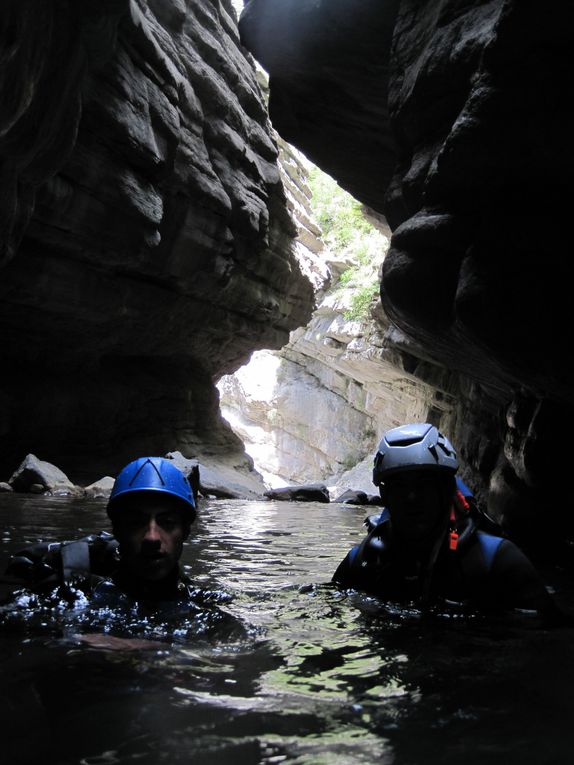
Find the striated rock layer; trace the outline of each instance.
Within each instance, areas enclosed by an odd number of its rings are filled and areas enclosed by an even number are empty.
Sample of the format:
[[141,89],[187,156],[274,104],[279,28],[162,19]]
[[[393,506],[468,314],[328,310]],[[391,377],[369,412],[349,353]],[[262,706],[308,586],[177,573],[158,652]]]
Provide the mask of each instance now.
[[292,244],[297,231],[288,213],[277,163],[277,151],[252,63],[239,43],[235,13],[230,0],[105,0],[97,3],[90,0],[5,0],[0,21],[0,326],[2,362],[0,385],[0,468],[8,475],[28,451],[59,465],[75,481],[79,469],[111,474],[133,455],[179,450],[186,456],[228,455],[230,462],[247,463],[241,444],[220,417],[214,379],[237,368],[254,348],[282,346],[292,329],[308,321],[313,304],[313,285],[300,268]]
[[[337,256],[324,247],[321,254],[333,273],[333,281],[307,325],[291,332],[290,342],[279,351],[263,351],[253,354],[249,364],[219,381],[222,413],[243,440],[258,469],[271,486],[281,486],[288,482],[305,483],[319,479],[328,481],[334,498],[349,488],[373,494],[372,460],[381,432],[406,421],[429,420],[437,421],[452,410],[452,398],[443,386],[449,383],[449,374],[436,368],[432,377],[428,368],[428,382],[423,384],[416,374],[424,362],[409,354],[408,340],[390,325],[375,296],[375,288],[370,306],[355,316],[351,310],[355,287],[337,277],[343,264],[342,257],[349,258],[348,266],[356,266],[351,245]],[[372,239],[371,249],[376,260],[369,269],[375,279],[389,238],[381,236]],[[401,353],[394,351],[389,338],[390,334],[404,345]]]
[[[386,216],[394,233],[383,270],[381,294],[386,313],[408,337],[418,356],[448,370],[457,406],[441,423],[460,447],[464,475],[510,529],[530,541],[546,542],[552,555],[556,554],[555,533],[541,527],[541,513],[551,508],[560,541],[572,533],[571,514],[563,502],[560,478],[567,468],[566,444],[574,427],[574,397],[569,366],[564,360],[574,339],[570,311],[568,183],[573,159],[569,147],[573,124],[567,98],[574,13],[569,4],[524,3],[519,0],[440,0],[371,1],[251,0],[240,22],[242,39],[270,74],[273,126],[356,196]],[[356,153],[371,154],[371,165],[356,161]],[[389,147],[382,161],[380,146]],[[346,94],[357,94],[358,106]]]

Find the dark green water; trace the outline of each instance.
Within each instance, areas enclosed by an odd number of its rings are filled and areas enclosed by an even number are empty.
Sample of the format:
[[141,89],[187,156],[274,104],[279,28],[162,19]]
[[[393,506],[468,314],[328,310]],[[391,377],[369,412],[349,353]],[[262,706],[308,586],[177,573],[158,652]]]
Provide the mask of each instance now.
[[[78,765],[181,763],[331,765],[374,763],[401,765],[511,763],[540,765],[573,762],[574,629],[542,630],[536,619],[521,614],[498,620],[440,615],[424,618],[416,611],[384,609],[373,599],[340,593],[328,583],[337,563],[362,534],[363,509],[337,505],[261,502],[215,501],[204,503],[183,557],[189,574],[200,587],[217,592],[221,608],[251,627],[245,637],[213,632],[196,639],[190,626],[149,621],[134,627],[134,643],[99,646],[82,641],[84,632],[106,635],[105,614],[90,622],[80,604],[72,613],[54,604],[33,616],[24,609],[16,621],[5,620],[0,635],[3,763]],[[103,503],[0,495],[0,571],[10,555],[30,541],[72,539],[108,527]]]

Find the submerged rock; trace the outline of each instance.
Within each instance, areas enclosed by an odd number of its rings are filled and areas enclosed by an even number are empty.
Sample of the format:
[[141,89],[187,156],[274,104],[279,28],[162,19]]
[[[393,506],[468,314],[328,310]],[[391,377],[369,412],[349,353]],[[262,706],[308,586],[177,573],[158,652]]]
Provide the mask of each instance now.
[[288,486],[271,489],[265,492],[265,496],[270,500],[285,501],[296,501],[317,502],[330,503],[330,497],[327,487],[323,484],[307,484],[309,485],[292,486]]
[[333,501],[338,503],[354,505],[383,505],[381,498],[378,495],[370,494],[360,490],[347,489]]

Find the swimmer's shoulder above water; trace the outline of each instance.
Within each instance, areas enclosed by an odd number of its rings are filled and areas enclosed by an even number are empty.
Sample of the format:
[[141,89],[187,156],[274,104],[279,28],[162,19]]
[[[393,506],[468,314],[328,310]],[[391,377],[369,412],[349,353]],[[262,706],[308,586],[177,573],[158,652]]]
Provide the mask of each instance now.
[[360,544],[352,548],[336,570],[332,581],[345,588],[361,590],[391,601],[414,602],[424,607],[440,600],[467,604],[485,611],[520,609],[536,611],[549,623],[572,625],[574,620],[560,610],[546,589],[538,572],[526,556],[487,515],[479,511],[468,488],[455,475],[459,467],[456,452],[448,439],[430,423],[414,423],[391,429],[384,434],[374,459],[373,482],[378,488],[385,508],[376,518],[369,519],[369,532]]

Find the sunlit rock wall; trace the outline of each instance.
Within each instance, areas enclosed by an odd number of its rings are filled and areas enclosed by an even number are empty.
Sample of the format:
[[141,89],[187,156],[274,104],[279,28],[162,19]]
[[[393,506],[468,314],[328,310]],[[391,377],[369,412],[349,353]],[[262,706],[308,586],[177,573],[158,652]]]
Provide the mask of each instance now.
[[2,365],[0,384],[0,466],[8,475],[28,451],[56,463],[74,478],[74,470],[113,470],[133,455],[179,449],[186,455],[228,455],[230,460],[245,461],[240,442],[220,418],[214,379],[237,368],[255,348],[282,346],[294,328],[308,321],[313,304],[313,286],[299,266],[292,243],[297,232],[288,212],[277,163],[277,152],[251,59],[240,46],[232,0],[106,0],[102,2],[4,0],[0,22],[0,245],[0,326]]
[[[223,414],[243,440],[258,469],[271,486],[325,480],[336,495],[348,487],[373,493],[372,474],[373,453],[382,431],[406,421],[421,420],[439,421],[453,406],[452,396],[442,386],[449,383],[449,374],[434,367],[432,382],[423,383],[413,373],[423,362],[409,355],[409,340],[388,323],[375,293],[366,314],[352,318],[348,316],[354,289],[339,281],[342,272],[354,263],[352,247],[340,255],[332,254],[318,239],[315,248],[333,275],[330,287],[322,297],[308,324],[292,332],[289,343],[279,351],[261,351],[253,355],[249,363],[230,376],[224,376],[218,384]],[[381,265],[388,243],[388,237],[381,235],[370,242]],[[397,353],[392,347],[402,341],[403,353]],[[303,194],[304,186],[300,185],[301,199],[311,200]]]
[[280,351],[261,351],[254,354],[249,364],[231,376],[226,376],[219,382],[223,414],[245,443],[258,469],[270,484],[303,483],[325,480],[330,486],[375,492],[371,479],[373,454],[380,435],[384,430],[406,421],[429,420],[437,421],[453,407],[452,396],[440,387],[441,380],[436,377],[433,385],[423,383],[403,368],[406,355],[389,355],[388,342],[381,333],[381,324],[372,320],[345,321],[343,307],[328,293],[307,326],[292,333],[291,341]]
[[[519,0],[459,2],[455,0],[399,0],[392,2],[341,0],[250,0],[241,23],[242,39],[270,74],[272,120],[279,133],[306,152],[349,191],[387,216],[394,233],[382,277],[383,307],[409,337],[417,354],[449,369],[458,407],[442,423],[459,447],[465,476],[510,528],[556,552],[555,538],[540,525],[541,509],[557,511],[561,541],[572,532],[571,514],[562,501],[559,476],[567,472],[567,451],[563,447],[574,427],[571,375],[561,351],[571,348],[573,337],[569,292],[570,196],[572,117],[567,98],[573,29],[571,4],[524,3]],[[369,167],[356,156],[373,158]]]

